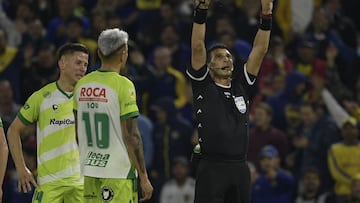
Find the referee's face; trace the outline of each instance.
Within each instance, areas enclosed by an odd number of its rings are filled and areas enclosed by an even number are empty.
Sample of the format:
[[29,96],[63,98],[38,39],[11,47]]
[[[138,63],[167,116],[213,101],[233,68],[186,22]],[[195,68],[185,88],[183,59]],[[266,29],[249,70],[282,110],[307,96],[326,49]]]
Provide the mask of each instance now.
[[213,71],[215,76],[222,77],[229,77],[232,75],[233,67],[233,59],[231,53],[226,49],[218,48],[220,49],[216,49],[211,52],[212,57],[211,55],[210,67],[212,67],[211,71]]

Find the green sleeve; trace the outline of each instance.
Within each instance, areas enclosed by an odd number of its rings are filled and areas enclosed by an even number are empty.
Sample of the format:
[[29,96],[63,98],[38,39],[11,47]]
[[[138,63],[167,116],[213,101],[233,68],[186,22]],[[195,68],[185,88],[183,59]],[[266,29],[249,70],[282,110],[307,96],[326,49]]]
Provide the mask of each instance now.
[[20,110],[18,114],[18,118],[26,125],[28,125],[37,121],[38,119],[40,108],[39,109],[40,104],[43,100],[43,98],[39,97],[42,95],[38,93],[40,92],[35,92],[29,97],[23,106]]
[[118,93],[119,99],[118,97],[120,104],[120,118],[123,120],[133,117],[139,116],[139,112],[136,100],[136,92],[135,88],[133,84],[130,80],[126,79],[122,80],[123,86],[121,86],[119,94]]

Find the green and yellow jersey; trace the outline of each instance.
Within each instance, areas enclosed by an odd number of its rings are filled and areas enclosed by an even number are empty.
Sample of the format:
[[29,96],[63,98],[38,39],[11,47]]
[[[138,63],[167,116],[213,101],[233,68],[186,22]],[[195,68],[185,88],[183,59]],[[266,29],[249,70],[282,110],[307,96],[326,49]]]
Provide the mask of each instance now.
[[88,74],[79,81],[76,86],[74,92],[74,110],[77,116],[77,130],[79,143],[82,171],[84,176],[103,178],[135,178],[135,170],[131,163],[123,138],[120,122],[129,118],[138,116],[139,112],[136,102],[136,93],[133,83],[128,79],[120,75],[116,72],[110,71],[103,71],[99,70]]
[[33,93],[28,99],[25,104],[20,110],[18,117],[26,126],[36,122],[37,124],[37,142],[38,184],[70,185],[79,185],[83,184],[83,179],[80,175],[80,165],[78,145],[77,146],[75,131],[75,121],[73,111],[72,93],[67,93],[61,90],[56,82],[54,82],[45,86],[41,89]]

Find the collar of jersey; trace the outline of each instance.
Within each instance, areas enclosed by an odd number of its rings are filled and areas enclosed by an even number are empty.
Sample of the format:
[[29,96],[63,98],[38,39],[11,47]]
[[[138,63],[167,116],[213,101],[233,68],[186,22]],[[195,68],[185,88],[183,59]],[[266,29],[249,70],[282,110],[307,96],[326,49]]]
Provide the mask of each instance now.
[[223,88],[231,88],[231,82],[230,85],[223,85],[215,82],[216,85]]
[[70,94],[70,95],[66,93],[66,92],[62,90],[58,84],[58,81],[56,81],[56,85],[57,89],[69,99],[73,96],[73,93]]

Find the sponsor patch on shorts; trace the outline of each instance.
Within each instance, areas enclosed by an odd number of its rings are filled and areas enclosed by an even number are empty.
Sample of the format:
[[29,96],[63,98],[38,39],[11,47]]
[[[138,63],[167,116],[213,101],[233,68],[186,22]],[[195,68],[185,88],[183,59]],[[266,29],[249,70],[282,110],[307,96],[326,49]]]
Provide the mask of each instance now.
[[84,194],[84,198],[87,199],[91,199],[89,200],[93,199],[96,199],[97,197],[95,193],[94,192],[90,194]]
[[101,193],[102,199],[104,202],[108,202],[112,200],[114,196],[114,194],[113,190],[109,187],[106,186],[102,188]]

